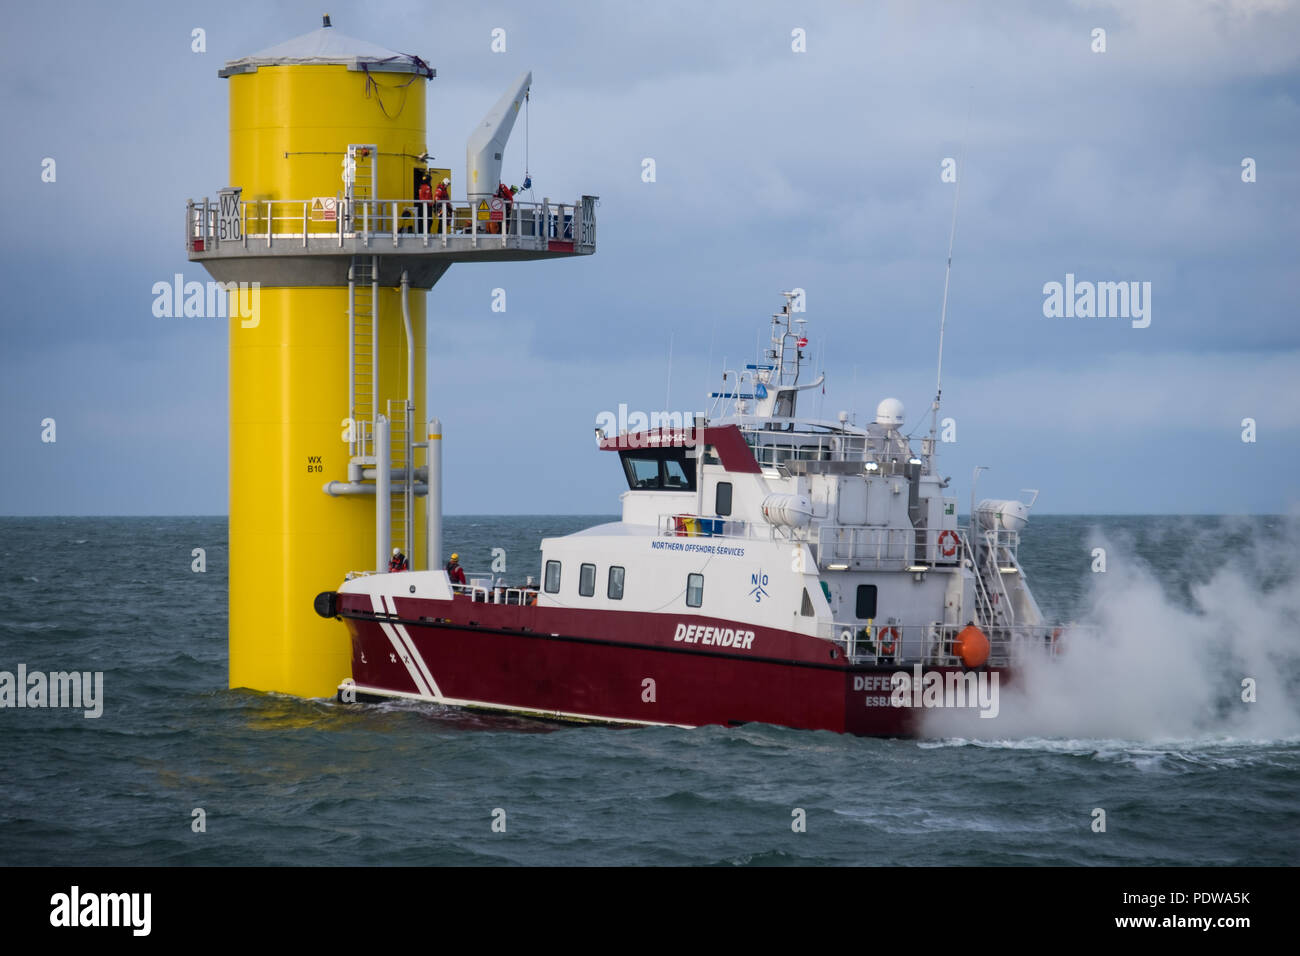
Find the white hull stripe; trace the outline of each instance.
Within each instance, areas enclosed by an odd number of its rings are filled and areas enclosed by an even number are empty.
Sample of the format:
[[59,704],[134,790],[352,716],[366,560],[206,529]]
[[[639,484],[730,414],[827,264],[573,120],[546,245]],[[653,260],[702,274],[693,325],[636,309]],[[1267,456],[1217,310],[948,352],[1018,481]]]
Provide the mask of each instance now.
[[[407,650],[418,669],[428,693],[435,697],[442,697],[441,692],[426,662],[416,647],[413,639],[403,624],[392,622],[391,626]],[[395,602],[390,599],[385,604],[391,604],[391,612],[393,616],[397,616]]]
[[[390,624],[380,619],[379,624],[383,632],[389,639],[397,656],[404,664],[413,682],[421,694],[429,694],[430,690],[424,680],[411,655]],[[388,614],[382,595],[371,594],[372,609],[379,614]]]
[[663,726],[693,729],[695,725],[640,720],[522,707],[490,702],[428,696],[406,692],[357,684],[347,684],[347,689],[362,694],[427,702],[457,707],[505,711],[541,718],[579,720],[605,724],[616,724],[636,726]]

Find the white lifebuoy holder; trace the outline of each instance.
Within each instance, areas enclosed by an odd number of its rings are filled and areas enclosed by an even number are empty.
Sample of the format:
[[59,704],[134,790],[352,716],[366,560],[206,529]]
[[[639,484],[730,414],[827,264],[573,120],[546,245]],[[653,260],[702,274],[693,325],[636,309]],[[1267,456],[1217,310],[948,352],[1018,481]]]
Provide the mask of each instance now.
[[[955,531],[950,529],[942,531],[938,539],[938,546],[943,557],[951,557],[955,556],[960,545],[960,541],[959,537]],[[951,548],[945,547],[945,542],[951,539]]]

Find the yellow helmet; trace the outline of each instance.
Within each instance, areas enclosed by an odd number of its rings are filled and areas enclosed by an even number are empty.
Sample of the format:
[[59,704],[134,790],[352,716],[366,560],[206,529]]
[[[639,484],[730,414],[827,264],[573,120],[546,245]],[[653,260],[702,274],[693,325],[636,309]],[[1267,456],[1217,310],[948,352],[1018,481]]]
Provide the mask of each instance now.
[[451,553],[450,560],[454,562],[458,561],[459,556],[458,553]]

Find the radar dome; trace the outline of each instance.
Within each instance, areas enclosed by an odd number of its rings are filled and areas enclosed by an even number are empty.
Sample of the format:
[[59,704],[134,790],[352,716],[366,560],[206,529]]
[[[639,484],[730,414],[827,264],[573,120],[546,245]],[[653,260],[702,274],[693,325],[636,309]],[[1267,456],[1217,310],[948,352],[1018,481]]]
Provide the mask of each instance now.
[[876,413],[876,423],[884,426],[895,427],[901,426],[904,422],[904,406],[900,400],[893,398],[886,398],[879,403]]

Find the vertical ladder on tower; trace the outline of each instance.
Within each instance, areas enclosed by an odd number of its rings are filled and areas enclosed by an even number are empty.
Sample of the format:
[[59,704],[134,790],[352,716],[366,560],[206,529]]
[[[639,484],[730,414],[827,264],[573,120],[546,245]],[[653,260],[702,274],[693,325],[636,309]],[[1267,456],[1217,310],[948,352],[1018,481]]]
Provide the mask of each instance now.
[[378,256],[354,256],[349,271],[349,417],[352,423],[350,453],[355,464],[373,465],[376,451],[373,446],[373,428],[377,407],[377,346]]
[[343,177],[345,188],[344,193],[352,232],[365,228],[369,231],[376,229],[375,212],[370,201],[375,199],[375,163],[378,149],[372,144],[352,144],[348,146],[344,166]]
[[391,400],[387,401],[387,414],[390,425],[390,446],[389,450],[391,474],[390,531],[391,546],[398,548],[411,560],[413,544],[413,532],[415,470],[413,458],[412,411],[406,400]]

